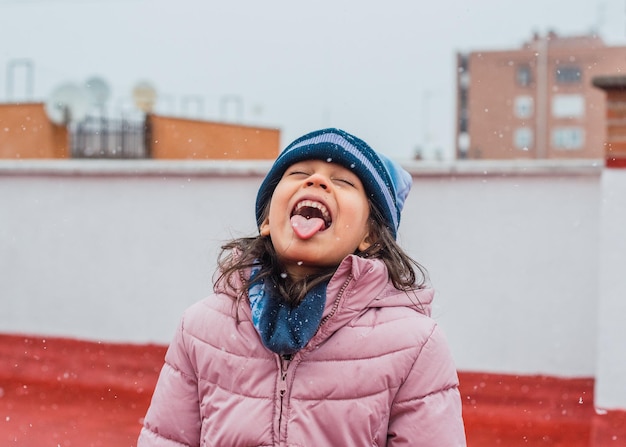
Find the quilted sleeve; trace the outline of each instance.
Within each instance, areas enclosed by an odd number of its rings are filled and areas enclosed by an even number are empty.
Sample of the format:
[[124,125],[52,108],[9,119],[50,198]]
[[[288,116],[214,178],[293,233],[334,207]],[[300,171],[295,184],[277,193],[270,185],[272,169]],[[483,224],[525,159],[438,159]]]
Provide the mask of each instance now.
[[462,409],[457,372],[446,339],[438,326],[434,326],[432,333],[422,348],[406,380],[397,393],[391,410],[388,435],[388,447],[410,446],[431,447],[466,447],[466,439],[462,416]]
[[195,370],[189,357],[188,342],[185,337],[184,319],[181,323],[165,356],[165,363],[161,371],[138,441],[137,447],[198,447],[200,443],[200,435],[201,423],[199,407],[197,381]]

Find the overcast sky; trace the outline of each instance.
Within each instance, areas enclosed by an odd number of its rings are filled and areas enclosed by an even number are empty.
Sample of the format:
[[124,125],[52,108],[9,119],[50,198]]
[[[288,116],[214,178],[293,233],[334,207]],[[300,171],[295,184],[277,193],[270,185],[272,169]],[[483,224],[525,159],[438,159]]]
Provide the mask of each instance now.
[[[536,31],[543,34],[552,29],[561,35],[581,35],[596,30],[608,45],[626,45],[626,0],[450,0],[426,1],[322,0],[305,2],[293,0],[0,0],[0,102],[23,98],[27,92],[26,69],[13,61],[25,59],[34,62],[34,100],[44,101],[58,85],[68,81],[82,84],[94,75],[105,79],[111,88],[110,113],[118,113],[132,107],[132,89],[138,82],[148,81],[155,87],[158,97],[157,112],[174,115],[187,114],[213,120],[226,120],[281,129],[283,146],[308,131],[327,126],[340,127],[368,141],[372,146],[398,159],[412,158],[417,146],[426,147],[428,158],[440,147],[445,158],[453,154],[455,91],[455,60],[457,52],[519,48]],[[6,77],[13,77],[13,89],[8,92]]]

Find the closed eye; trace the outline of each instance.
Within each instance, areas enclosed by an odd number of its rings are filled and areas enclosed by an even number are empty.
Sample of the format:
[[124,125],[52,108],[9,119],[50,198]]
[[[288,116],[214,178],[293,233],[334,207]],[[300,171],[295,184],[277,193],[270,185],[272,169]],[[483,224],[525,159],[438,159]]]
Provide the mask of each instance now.
[[288,172],[288,175],[301,175],[308,176],[309,174],[305,172],[301,171],[300,171],[294,170],[296,171],[292,171]]
[[333,178],[332,180],[336,182],[342,183],[352,187],[355,187],[355,183],[347,179],[343,178]]

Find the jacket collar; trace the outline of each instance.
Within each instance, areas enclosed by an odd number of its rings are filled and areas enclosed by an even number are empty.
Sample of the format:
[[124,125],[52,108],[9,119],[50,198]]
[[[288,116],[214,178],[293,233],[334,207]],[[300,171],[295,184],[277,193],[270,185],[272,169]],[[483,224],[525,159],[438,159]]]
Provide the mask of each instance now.
[[[379,259],[369,259],[349,254],[341,263],[327,286],[326,301],[322,317],[322,322],[317,333],[312,339],[308,346],[317,345],[338,329],[346,324],[356,316],[364,312],[369,308],[384,307],[409,307],[420,313],[430,316],[434,290],[429,288],[423,289],[412,292],[404,292],[396,289],[389,279],[386,265]],[[232,278],[235,290],[222,283],[218,283],[215,288],[215,292],[225,294],[234,298],[243,285],[238,275]],[[239,305],[238,314],[245,319],[251,320],[251,310],[248,300],[242,300]],[[251,272],[243,272],[244,277]]]
[[334,332],[345,325],[355,317],[363,313],[370,308],[393,307],[405,307],[412,308],[417,312],[430,316],[432,302],[434,293],[432,289],[423,289],[412,292],[404,292],[395,288],[389,278],[385,263],[378,259],[368,259],[350,255],[344,259],[331,279],[327,288],[326,303],[320,328],[307,347],[312,348],[323,341]]

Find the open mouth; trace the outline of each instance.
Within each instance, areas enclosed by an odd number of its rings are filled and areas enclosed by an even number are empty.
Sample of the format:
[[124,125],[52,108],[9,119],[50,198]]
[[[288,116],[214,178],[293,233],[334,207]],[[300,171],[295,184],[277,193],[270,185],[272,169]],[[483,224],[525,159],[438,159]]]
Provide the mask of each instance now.
[[326,206],[319,202],[311,200],[304,200],[297,203],[291,213],[291,217],[296,216],[301,216],[308,220],[313,219],[321,219],[323,222],[323,227],[320,231],[327,229],[332,223],[332,219],[330,213],[326,207]]
[[320,232],[324,231],[331,226],[332,222],[331,214],[324,204],[318,201],[306,199],[298,202],[292,211],[290,217],[291,226],[296,236],[302,240],[306,240],[310,239]]

